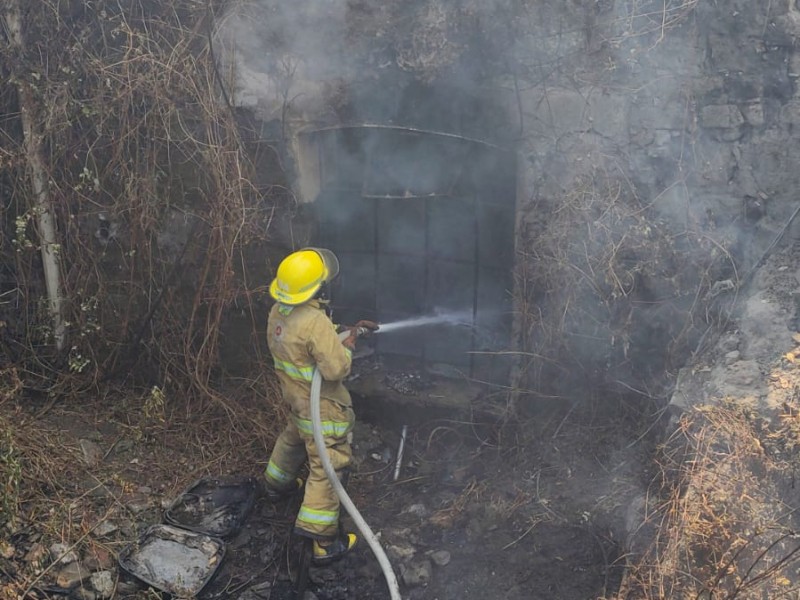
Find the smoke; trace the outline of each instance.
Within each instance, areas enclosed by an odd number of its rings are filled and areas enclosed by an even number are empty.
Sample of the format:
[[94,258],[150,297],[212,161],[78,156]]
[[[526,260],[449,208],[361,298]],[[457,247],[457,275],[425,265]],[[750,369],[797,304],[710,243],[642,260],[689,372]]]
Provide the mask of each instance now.
[[347,77],[351,61],[345,56],[345,40],[347,4],[344,0],[301,0],[289,3],[261,0],[252,2],[234,4],[218,25],[216,34],[221,50],[221,59],[232,85],[234,104],[258,108],[262,116],[268,120],[282,114],[287,104],[300,99],[300,106],[309,101],[315,102],[324,83]]
[[[397,3],[372,0],[282,2],[262,0],[228,15],[220,27],[228,65],[235,66],[235,102],[253,108],[263,120],[284,119],[290,132],[327,129],[306,137],[322,161],[318,209],[320,240],[339,253],[343,271],[334,298],[343,321],[366,317],[385,322],[429,315],[435,308],[476,314],[472,327],[397,330],[375,340],[379,349],[455,366],[479,379],[507,383],[507,372],[485,358],[511,346],[511,294],[515,288],[531,379],[522,383],[546,395],[575,398],[573,406],[601,406],[605,398],[636,394],[642,407],[661,397],[686,360],[690,359],[718,307],[709,292],[721,281],[736,279],[757,261],[793,208],[788,200],[800,184],[797,93],[796,10],[784,2],[668,0],[415,0]],[[616,452],[608,464],[625,465],[650,427],[634,442]],[[631,475],[629,493],[640,483]],[[437,131],[448,136],[401,129]]]
[[300,136],[319,158],[321,195],[314,202],[320,232],[314,243],[330,247],[338,253],[343,271],[333,293],[338,319],[353,321],[365,317],[388,321],[428,314],[435,308],[471,314],[472,328],[429,329],[394,335],[377,342],[385,350],[466,367],[481,360],[470,357],[471,350],[501,350],[510,344],[515,188],[514,156],[492,144],[507,145],[512,135],[505,105],[482,81],[502,63],[499,40],[508,38],[507,31],[494,30],[490,4],[478,2],[454,3],[445,0],[393,3],[372,0],[283,2],[262,0],[234,7],[217,28],[228,72],[234,74],[234,103],[252,108],[262,120],[281,119],[288,136]]
[[345,62],[343,55],[345,32],[346,2],[342,0],[300,0],[290,3],[274,2],[270,0],[262,0],[243,4],[236,4],[222,20],[217,29],[219,37],[224,40],[227,51],[235,53],[235,59],[239,65],[246,65],[251,72],[272,73],[279,72],[283,67],[280,61],[289,56],[306,63],[310,76],[325,77],[335,77]]
[[364,122],[391,123],[497,139],[508,129],[502,110],[484,110],[494,95],[480,86],[479,81],[498,64],[497,31],[487,28],[490,3],[452,4],[442,0],[396,3],[386,3],[373,0],[303,0],[289,3],[272,0],[257,0],[244,4],[235,4],[216,27],[226,71],[233,80],[235,103],[255,108],[265,120],[280,115],[319,125]]
[[[729,216],[737,203],[731,183],[753,198],[763,198],[757,182],[767,180],[742,162],[743,146],[734,146],[770,118],[769,105],[753,105],[753,90],[790,89],[774,73],[756,86],[702,78],[710,64],[731,72],[733,55],[721,31],[727,25],[711,7],[704,8],[710,42],[717,51],[710,58],[692,23],[696,0],[475,1],[421,0],[391,4],[373,0],[259,1],[234,6],[217,28],[238,105],[251,107],[264,121],[281,120],[288,136],[302,135],[320,158],[322,196],[314,203],[320,220],[320,241],[342,253],[344,290],[338,297],[347,316],[365,308],[386,319],[424,314],[436,305],[455,310],[478,306],[479,316],[498,306],[509,311],[515,248],[516,167],[514,157],[490,145],[518,150],[524,185],[520,205],[521,230],[531,236],[516,238],[516,254],[544,256],[536,241],[560,222],[567,240],[550,255],[555,265],[524,300],[547,300],[539,324],[559,323],[550,352],[565,348],[588,373],[604,373],[638,388],[640,374],[666,370],[666,351],[678,339],[689,347],[696,330],[678,330],[684,304],[724,274],[725,254],[713,255],[714,243],[725,249],[751,233]],[[588,266],[574,296],[564,296],[553,271]],[[701,80],[708,108],[694,106],[691,86]],[[752,107],[746,115],[735,103],[745,91]],[[737,6],[749,14],[760,9],[737,0]],[[592,344],[580,340],[585,328],[592,327]],[[407,131],[402,128],[448,133],[450,137]]]

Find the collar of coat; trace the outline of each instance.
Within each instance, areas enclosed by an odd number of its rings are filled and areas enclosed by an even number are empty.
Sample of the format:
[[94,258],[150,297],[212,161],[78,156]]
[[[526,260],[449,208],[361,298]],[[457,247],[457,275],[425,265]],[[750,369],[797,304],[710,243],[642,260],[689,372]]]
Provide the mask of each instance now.
[[278,309],[281,314],[285,315],[289,315],[292,311],[292,310],[298,306],[307,306],[319,310],[324,310],[324,304],[328,304],[318,299],[313,299],[299,305],[288,305],[280,303]]

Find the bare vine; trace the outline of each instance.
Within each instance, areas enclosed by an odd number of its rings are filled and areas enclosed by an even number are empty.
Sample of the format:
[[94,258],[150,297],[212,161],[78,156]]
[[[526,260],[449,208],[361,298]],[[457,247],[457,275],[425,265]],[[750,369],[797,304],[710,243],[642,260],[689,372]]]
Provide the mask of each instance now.
[[716,281],[736,271],[734,260],[723,245],[693,231],[676,233],[639,199],[634,186],[616,166],[599,162],[569,185],[560,198],[535,198],[522,220],[522,251],[516,273],[521,298],[522,346],[531,353],[527,373],[532,389],[544,390],[555,372],[582,373],[584,380],[603,386],[632,380],[651,387],[653,394],[666,382],[660,378],[676,371],[712,317],[708,312],[708,292]]
[[[224,8],[225,1],[204,4],[186,0],[124,4],[108,1],[63,3],[44,0],[28,6],[22,21],[29,41],[19,57],[8,44],[0,47],[0,68],[10,81],[24,81],[30,88],[43,143],[59,238],[69,343],[65,354],[51,351],[52,330],[45,317],[32,192],[28,184],[24,141],[18,130],[19,98],[5,89],[0,98],[9,117],[0,126],[0,155],[5,168],[0,216],[5,234],[0,252],[10,271],[2,273],[0,293],[9,294],[13,280],[18,302],[0,304],[4,346],[30,386],[60,397],[96,386],[102,380],[144,371],[150,373],[142,383],[166,385],[191,397],[212,397],[225,404],[219,389],[220,341],[229,309],[236,304],[254,318],[253,331],[260,329],[265,296],[251,293],[266,275],[266,261],[254,262],[244,250],[264,247],[270,215],[287,197],[269,193],[284,186],[279,166],[267,165],[276,174],[275,187],[253,182],[264,165],[256,163],[241,137],[238,116],[222,99],[209,32],[213,11]],[[246,339],[261,361],[260,340]]]

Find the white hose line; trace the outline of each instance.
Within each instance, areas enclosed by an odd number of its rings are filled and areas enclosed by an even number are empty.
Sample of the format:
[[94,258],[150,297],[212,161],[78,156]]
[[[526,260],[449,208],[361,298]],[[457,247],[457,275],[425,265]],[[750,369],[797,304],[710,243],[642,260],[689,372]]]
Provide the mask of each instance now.
[[336,494],[372,550],[380,565],[388,585],[392,600],[402,600],[400,595],[398,582],[388,558],[376,537],[351,500],[339,479],[330,460],[322,433],[322,426],[320,410],[320,398],[322,378],[317,368],[315,367],[311,383],[311,416],[314,441],[325,472]]

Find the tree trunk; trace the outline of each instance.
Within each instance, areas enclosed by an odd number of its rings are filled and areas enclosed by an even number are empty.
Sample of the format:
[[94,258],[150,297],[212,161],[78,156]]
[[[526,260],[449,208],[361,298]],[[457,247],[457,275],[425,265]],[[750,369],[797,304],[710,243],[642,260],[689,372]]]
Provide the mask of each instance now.
[[[42,146],[42,133],[34,119],[35,109],[35,102],[29,86],[25,80],[17,80],[24,148],[28,163],[33,193],[33,211],[37,224],[49,309],[53,324],[53,330],[56,347],[60,351],[64,348],[66,341],[66,330],[63,298],[61,294],[61,275],[55,216],[49,192],[48,177]],[[9,43],[22,56],[25,46],[21,22],[20,0],[7,0],[4,16]]]

